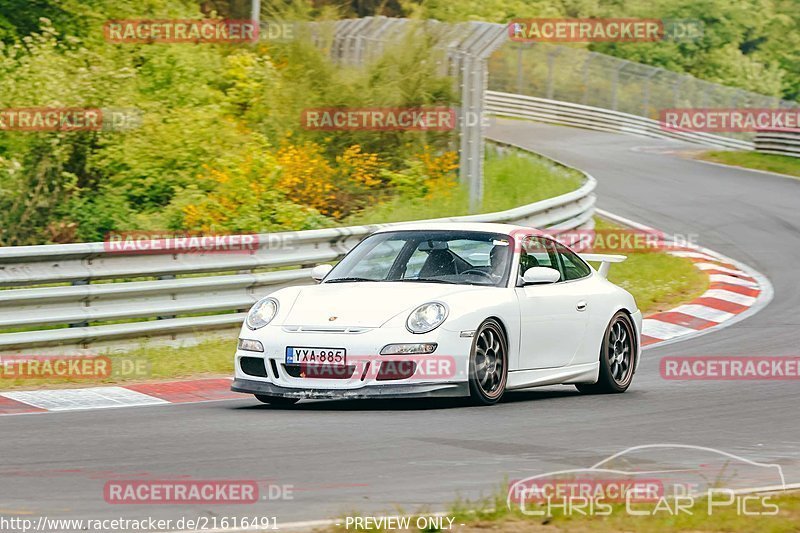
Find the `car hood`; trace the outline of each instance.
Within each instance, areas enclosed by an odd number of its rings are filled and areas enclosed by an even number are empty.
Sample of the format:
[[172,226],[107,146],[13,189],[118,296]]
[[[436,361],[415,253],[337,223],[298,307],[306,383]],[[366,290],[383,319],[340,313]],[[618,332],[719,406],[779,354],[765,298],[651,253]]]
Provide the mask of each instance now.
[[379,327],[400,313],[409,312],[415,307],[429,301],[442,299],[449,295],[466,291],[485,291],[487,287],[427,283],[355,282],[346,282],[315,285],[301,288],[284,321],[284,325],[333,328],[346,327]]

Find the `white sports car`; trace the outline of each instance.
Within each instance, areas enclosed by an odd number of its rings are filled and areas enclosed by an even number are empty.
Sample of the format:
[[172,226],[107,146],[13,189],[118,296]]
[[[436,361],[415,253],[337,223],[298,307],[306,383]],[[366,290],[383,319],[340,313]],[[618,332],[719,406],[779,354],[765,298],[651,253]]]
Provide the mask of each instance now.
[[[346,398],[468,396],[477,404],[498,403],[506,390],[558,384],[575,384],[580,391],[603,393],[623,392],[629,387],[640,358],[640,337],[642,317],[631,294],[605,279],[610,263],[624,260],[625,256],[579,255],[533,228],[500,224],[442,222],[399,225],[382,229],[362,240],[336,266],[320,265],[311,271],[318,285],[285,287],[258,301],[249,312],[240,332],[232,391],[254,394],[262,403],[291,404],[303,398]],[[602,262],[598,272],[585,261]]]

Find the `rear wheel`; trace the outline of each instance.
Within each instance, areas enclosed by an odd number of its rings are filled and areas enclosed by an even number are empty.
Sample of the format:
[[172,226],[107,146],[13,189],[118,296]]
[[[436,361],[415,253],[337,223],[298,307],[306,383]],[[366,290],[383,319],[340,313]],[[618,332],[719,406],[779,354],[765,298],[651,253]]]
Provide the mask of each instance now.
[[612,319],[605,333],[600,354],[600,365],[598,381],[593,384],[580,384],[576,385],[579,391],[586,393],[600,394],[607,393],[621,393],[626,391],[632,382],[635,361],[636,343],[633,325],[628,315],[623,312],[618,312]]
[[502,328],[496,319],[487,319],[476,332],[472,347],[470,358],[469,386],[472,403],[479,405],[491,405],[497,403],[502,397],[505,391],[508,371],[508,353],[507,342]]
[[279,406],[289,406],[295,404],[300,400],[297,398],[293,398],[274,396],[255,394],[254,397],[263,403],[268,404]]

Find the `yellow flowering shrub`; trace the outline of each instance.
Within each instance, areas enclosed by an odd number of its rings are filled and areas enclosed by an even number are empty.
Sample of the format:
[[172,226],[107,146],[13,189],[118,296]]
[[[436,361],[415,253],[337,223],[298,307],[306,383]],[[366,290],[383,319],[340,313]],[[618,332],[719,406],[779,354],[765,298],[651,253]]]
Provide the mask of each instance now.
[[339,173],[353,184],[357,186],[361,186],[368,189],[373,189],[385,183],[381,176],[381,172],[383,165],[377,154],[371,153],[364,153],[359,145],[353,145],[346,149],[342,155],[336,157],[337,164]]
[[422,153],[417,156],[422,165],[424,172],[427,177],[425,191],[425,198],[429,199],[438,198],[446,198],[451,196],[457,187],[457,180],[454,172],[458,167],[458,156],[456,152],[451,151],[445,152],[440,155],[433,154],[429,146],[426,145]]
[[259,232],[287,229],[307,229],[329,225],[389,200],[415,199],[438,200],[450,197],[458,188],[454,171],[457,167],[457,155],[453,152],[436,153],[429,147],[403,163],[403,168],[394,171],[386,160],[356,144],[347,147],[339,154],[329,158],[320,144],[308,141],[291,143],[289,135],[277,151],[272,151],[264,139],[259,150],[232,156],[211,166],[207,164],[196,182],[179,193],[167,212],[173,228],[211,233],[224,231]]
[[352,145],[336,156],[333,166],[324,156],[322,147],[312,141],[300,145],[286,144],[277,152],[276,160],[281,170],[275,186],[293,202],[312,207],[320,213],[338,220],[368,204],[373,195],[383,193],[388,182],[382,177],[386,166],[376,154],[364,152],[359,145]]
[[417,156],[422,163],[425,170],[425,174],[432,180],[439,179],[451,174],[459,165],[457,152],[451,151],[447,151],[438,156],[433,153],[429,145],[425,145],[422,153]]
[[334,215],[335,209],[335,187],[333,182],[334,170],[322,153],[322,148],[315,143],[306,143],[300,146],[294,145],[285,145],[277,152],[276,159],[281,171],[275,186],[292,202],[312,207],[324,215]]
[[166,212],[172,228],[206,233],[225,232],[264,232],[297,229],[311,229],[326,225],[326,219],[312,207],[292,200],[276,186],[282,174],[277,156],[272,154],[268,146],[264,145],[251,154],[241,155],[219,162],[213,167],[205,165],[205,173],[198,176],[196,182],[179,193]]

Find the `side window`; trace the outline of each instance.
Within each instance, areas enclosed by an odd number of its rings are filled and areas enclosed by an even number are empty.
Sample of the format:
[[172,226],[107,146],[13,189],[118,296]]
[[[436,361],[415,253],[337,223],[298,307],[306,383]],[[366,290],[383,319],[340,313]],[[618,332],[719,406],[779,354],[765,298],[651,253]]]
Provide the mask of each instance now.
[[557,258],[551,244],[548,240],[537,237],[527,237],[522,242],[522,247],[520,255],[520,264],[519,275],[522,276],[527,269],[538,266],[552,268],[558,270]]
[[564,280],[570,280],[579,279],[588,276],[591,271],[589,266],[573,252],[568,249],[564,246],[558,243],[555,243],[558,254],[563,266],[563,276]]

